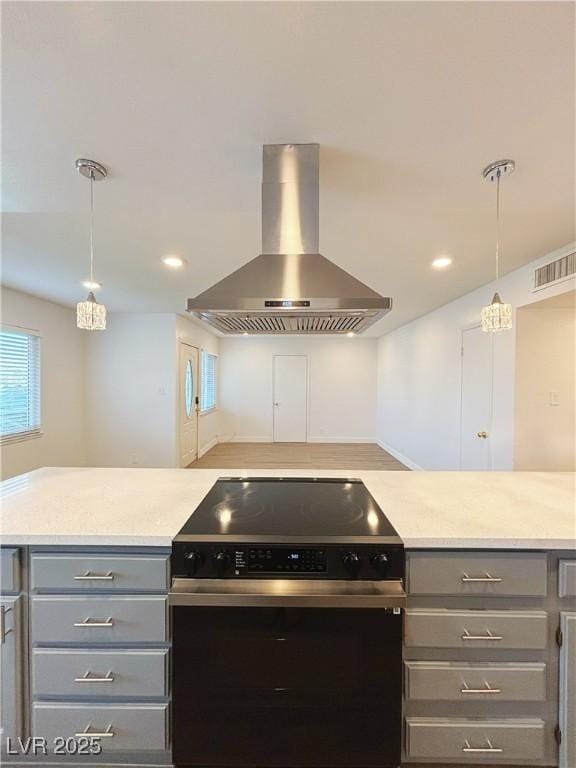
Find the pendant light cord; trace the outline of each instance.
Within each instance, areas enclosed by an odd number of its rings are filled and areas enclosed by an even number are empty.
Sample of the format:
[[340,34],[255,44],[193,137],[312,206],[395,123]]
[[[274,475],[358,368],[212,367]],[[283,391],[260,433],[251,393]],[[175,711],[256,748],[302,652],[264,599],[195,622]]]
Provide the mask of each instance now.
[[496,277],[497,282],[499,278],[500,243],[500,190],[501,170],[499,167],[497,170],[496,199],[496,246],[495,255]]
[[90,281],[94,283],[94,271],[93,267],[94,261],[94,185],[94,171],[92,170],[90,174],[90,250]]
[[[494,471],[494,453],[493,449],[494,421],[494,335],[490,333],[490,387],[489,410],[489,419],[490,439],[488,447],[488,457],[490,470]],[[496,282],[498,282],[499,276],[500,224],[500,191],[501,169],[498,167],[496,179],[496,237],[495,260]]]

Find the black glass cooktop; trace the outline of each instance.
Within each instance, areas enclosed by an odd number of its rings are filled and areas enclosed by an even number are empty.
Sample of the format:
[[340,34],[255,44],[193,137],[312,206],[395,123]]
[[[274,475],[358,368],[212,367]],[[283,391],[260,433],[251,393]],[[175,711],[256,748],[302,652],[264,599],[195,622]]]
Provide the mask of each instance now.
[[398,537],[397,533],[364,485],[360,480],[295,478],[221,478],[216,483],[180,531],[178,537],[234,536],[245,537],[255,536],[312,537]]

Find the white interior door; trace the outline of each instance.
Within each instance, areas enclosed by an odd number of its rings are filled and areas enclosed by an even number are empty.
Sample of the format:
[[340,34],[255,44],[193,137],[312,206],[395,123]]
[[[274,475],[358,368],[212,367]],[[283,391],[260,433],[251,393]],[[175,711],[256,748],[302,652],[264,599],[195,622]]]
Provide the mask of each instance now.
[[179,362],[179,467],[186,467],[197,458],[198,434],[198,349],[187,344],[180,342]]
[[275,442],[307,442],[307,357],[298,355],[276,355],[274,359],[273,382],[273,433]]
[[461,470],[491,470],[491,438],[492,380],[492,341],[491,334],[483,331],[479,326],[462,331],[462,381],[460,466]]

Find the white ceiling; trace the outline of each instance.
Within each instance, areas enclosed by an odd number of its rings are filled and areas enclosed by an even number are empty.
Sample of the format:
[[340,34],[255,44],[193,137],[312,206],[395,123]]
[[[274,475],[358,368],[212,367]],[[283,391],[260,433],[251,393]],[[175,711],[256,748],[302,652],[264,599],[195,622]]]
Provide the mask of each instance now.
[[[505,156],[517,160],[518,169],[503,186],[503,271],[509,271],[574,239],[574,4],[559,2],[288,2],[284,3],[204,2],[3,2],[3,283],[71,306],[85,294],[80,282],[87,274],[88,183],[76,173],[73,160],[84,155],[108,166],[110,178],[97,186],[97,273],[104,286],[101,297],[112,311],[182,311],[187,297],[195,295],[260,252],[261,143],[314,141],[321,144],[321,252],[378,291],[394,298],[394,310],[370,332],[376,336],[491,280],[493,273],[494,229],[494,188],[480,178],[483,165]],[[158,260],[167,252],[177,252],[189,261],[185,272],[169,272]],[[440,273],[430,270],[430,259],[445,252],[455,258],[453,269]]]

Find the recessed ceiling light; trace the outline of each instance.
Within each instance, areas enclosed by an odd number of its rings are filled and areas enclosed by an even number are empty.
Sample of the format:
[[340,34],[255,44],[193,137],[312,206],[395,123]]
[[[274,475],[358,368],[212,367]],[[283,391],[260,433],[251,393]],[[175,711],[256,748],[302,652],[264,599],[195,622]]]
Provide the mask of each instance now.
[[102,284],[96,281],[91,280],[87,280],[82,282],[83,287],[90,291],[92,291],[99,290],[102,286]]
[[177,269],[183,267],[185,262],[181,257],[174,255],[167,255],[162,257],[162,263],[166,266],[173,269]]
[[432,262],[432,267],[436,269],[444,269],[450,266],[453,261],[451,257],[447,256],[441,256],[436,258]]
[[348,338],[351,338],[355,336],[355,333],[353,332],[349,332],[346,334]]

